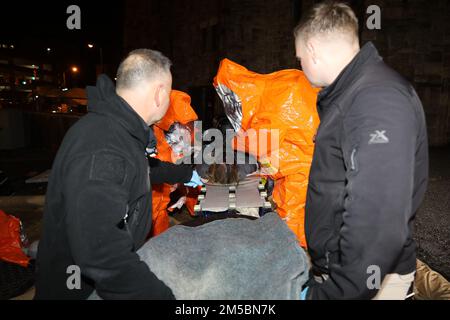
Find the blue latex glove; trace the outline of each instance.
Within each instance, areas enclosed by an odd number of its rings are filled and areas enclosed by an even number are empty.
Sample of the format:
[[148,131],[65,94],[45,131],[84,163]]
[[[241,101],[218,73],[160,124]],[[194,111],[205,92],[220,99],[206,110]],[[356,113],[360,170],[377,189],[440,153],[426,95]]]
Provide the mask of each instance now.
[[196,170],[194,170],[193,173],[191,180],[187,183],[183,184],[188,187],[192,187],[195,188],[199,186],[203,186],[203,181],[202,183],[201,179]]
[[308,289],[308,287],[307,287],[301,292],[300,296],[300,300],[306,300]]

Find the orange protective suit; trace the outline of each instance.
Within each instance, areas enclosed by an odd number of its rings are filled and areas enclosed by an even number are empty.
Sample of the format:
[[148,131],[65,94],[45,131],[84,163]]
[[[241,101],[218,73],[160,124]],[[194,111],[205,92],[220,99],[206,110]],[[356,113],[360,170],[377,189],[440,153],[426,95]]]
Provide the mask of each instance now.
[[[174,152],[170,144],[168,143],[166,134],[175,123],[186,125],[198,119],[197,115],[191,106],[191,98],[184,92],[173,90],[171,93],[169,109],[163,119],[154,125],[153,129],[157,143],[157,147],[158,153],[156,157],[160,160],[174,163],[179,159],[184,155]],[[169,228],[169,220],[167,207],[170,202],[170,195],[177,187],[167,184],[154,184],[152,187],[152,232],[151,236],[155,236],[165,231]],[[194,212],[194,207],[197,201],[196,189],[191,191],[184,191],[187,195],[187,200],[185,205],[188,207],[189,212]],[[181,184],[181,188],[194,189],[185,187]],[[193,196],[196,199],[192,200]]]
[[[302,246],[306,247],[304,224],[305,204],[309,173],[314,149],[314,139],[319,123],[316,105],[318,89],[312,87],[301,70],[284,70],[265,75],[249,71],[244,67],[225,58],[221,63],[217,75],[214,80],[214,85],[224,104],[225,112],[237,133],[233,148],[250,153],[256,156],[261,165],[262,171],[276,181],[272,197],[277,206],[277,211],[297,237]],[[262,146],[261,139],[266,129],[268,141],[273,141]],[[241,139],[246,136],[251,137],[250,130],[258,140],[254,141]]]
[[20,220],[12,216],[8,215],[0,209],[0,260],[20,265],[27,268],[30,258],[26,256],[22,250],[21,231],[21,225]]

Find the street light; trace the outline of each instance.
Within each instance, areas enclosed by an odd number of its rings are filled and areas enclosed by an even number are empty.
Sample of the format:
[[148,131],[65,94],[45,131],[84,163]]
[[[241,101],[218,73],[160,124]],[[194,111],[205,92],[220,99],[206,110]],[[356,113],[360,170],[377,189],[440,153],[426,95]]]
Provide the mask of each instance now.
[[[76,75],[79,71],[79,70],[77,66],[72,66],[71,68],[70,66],[70,71],[74,74],[73,78],[75,78],[75,73]],[[66,77],[66,71],[63,71],[62,75],[63,77],[63,85],[66,89],[67,86]]]
[[[102,47],[99,47],[100,64],[101,68],[101,73],[105,72],[104,71],[103,54],[103,52]],[[94,44],[92,43],[88,43],[88,45],[87,45],[89,49],[93,49],[94,48]]]

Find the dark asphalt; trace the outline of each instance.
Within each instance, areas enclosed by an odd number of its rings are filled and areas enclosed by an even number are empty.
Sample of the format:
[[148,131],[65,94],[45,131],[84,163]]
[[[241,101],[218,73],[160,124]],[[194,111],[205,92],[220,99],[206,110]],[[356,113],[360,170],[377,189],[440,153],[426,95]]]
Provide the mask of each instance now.
[[430,179],[428,189],[423,203],[417,215],[416,220],[415,238],[418,248],[418,258],[430,265],[434,269],[450,280],[450,147],[434,149],[430,149]]

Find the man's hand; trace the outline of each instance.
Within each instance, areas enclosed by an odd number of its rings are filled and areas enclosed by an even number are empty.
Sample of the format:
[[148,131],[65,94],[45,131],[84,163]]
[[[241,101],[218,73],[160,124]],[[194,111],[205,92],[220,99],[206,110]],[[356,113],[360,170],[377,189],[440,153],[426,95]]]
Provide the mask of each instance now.
[[195,188],[199,186],[203,186],[203,183],[201,179],[196,170],[194,170],[192,176],[191,180],[189,182],[184,184],[184,185],[188,187],[192,187]]

